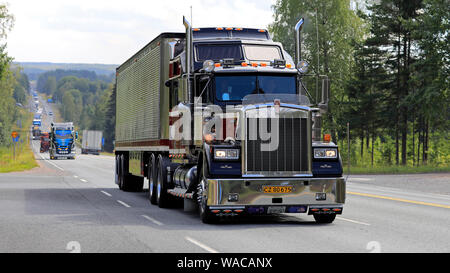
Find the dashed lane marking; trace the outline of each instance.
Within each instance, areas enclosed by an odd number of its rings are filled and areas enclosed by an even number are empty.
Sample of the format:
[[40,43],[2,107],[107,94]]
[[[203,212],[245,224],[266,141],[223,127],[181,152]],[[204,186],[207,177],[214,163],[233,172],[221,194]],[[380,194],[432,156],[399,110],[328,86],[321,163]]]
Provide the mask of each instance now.
[[117,202],[124,206],[128,208],[132,207],[131,206],[120,200],[117,200]]
[[148,220],[160,226],[161,226],[164,224],[146,215],[143,215],[141,216]]
[[112,197],[112,195],[107,192],[106,192],[102,190],[103,191],[99,191],[101,192],[109,197]]
[[186,236],[185,239],[190,242],[209,252],[212,253],[218,253],[218,251],[208,246],[207,246],[204,244],[190,237]]

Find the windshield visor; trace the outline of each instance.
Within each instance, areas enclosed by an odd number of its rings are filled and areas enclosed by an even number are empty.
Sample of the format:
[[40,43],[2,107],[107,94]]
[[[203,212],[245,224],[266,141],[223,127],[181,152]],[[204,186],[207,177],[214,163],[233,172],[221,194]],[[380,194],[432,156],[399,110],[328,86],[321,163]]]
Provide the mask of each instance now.
[[228,76],[230,75],[222,76],[218,75],[215,79],[216,99],[220,101],[241,101],[246,96],[252,94],[296,94],[296,78],[294,75],[278,76],[280,75],[274,76],[269,75],[265,76],[258,75],[246,76]]

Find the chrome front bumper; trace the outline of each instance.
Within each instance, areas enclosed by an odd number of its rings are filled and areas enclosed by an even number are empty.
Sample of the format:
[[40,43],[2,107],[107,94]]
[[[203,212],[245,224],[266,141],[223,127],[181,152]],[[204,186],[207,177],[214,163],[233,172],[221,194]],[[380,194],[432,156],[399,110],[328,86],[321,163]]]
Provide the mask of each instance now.
[[62,154],[54,153],[53,156],[55,158],[64,157],[68,158],[66,157],[75,157],[76,155],[76,153],[70,152],[72,153]]
[[[345,202],[346,185],[343,177],[337,178],[255,178],[249,179],[245,178],[231,179],[207,179],[205,182],[205,187],[207,198],[207,205],[211,207],[218,207],[225,206],[229,207],[240,206],[274,206],[293,205],[342,207]],[[288,193],[264,193],[261,186],[270,186],[293,186],[292,192]],[[318,194],[323,196],[325,192],[325,200],[317,200]]]

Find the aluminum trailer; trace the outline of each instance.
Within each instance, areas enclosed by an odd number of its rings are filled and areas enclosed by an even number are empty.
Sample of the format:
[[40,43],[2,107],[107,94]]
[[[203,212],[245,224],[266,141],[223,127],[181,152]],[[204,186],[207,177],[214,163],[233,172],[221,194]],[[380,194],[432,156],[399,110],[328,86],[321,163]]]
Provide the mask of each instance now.
[[83,154],[92,154],[99,155],[102,149],[102,143],[103,133],[102,131],[90,130],[83,130],[83,134],[81,152]]

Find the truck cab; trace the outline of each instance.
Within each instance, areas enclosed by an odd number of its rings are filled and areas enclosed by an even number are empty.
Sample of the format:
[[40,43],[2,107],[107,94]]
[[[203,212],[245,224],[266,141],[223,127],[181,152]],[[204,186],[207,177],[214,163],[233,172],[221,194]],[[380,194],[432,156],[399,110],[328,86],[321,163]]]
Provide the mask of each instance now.
[[75,139],[77,138],[77,134],[74,130],[73,123],[71,122],[67,122],[65,123],[51,123],[50,141],[50,145],[49,149],[50,159],[66,158],[71,159],[75,159],[76,152],[75,151]]

